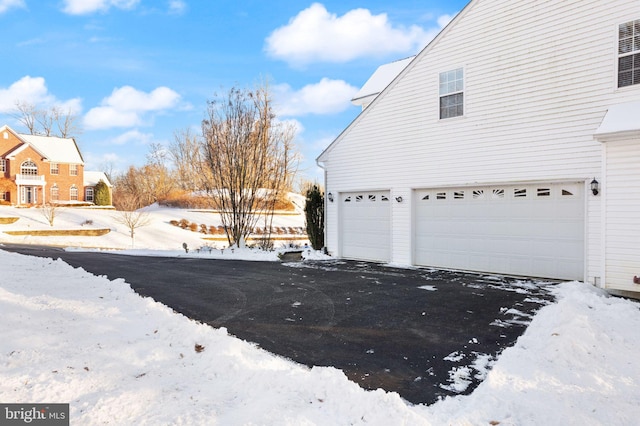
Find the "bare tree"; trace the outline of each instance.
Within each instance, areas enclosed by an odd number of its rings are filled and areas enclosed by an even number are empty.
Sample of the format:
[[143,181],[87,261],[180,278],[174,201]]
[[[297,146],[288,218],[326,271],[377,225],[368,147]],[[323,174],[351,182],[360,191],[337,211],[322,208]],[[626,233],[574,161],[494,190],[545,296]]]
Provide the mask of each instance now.
[[34,104],[19,101],[15,103],[16,107],[16,111],[13,115],[23,126],[27,128],[29,134],[36,134],[36,130],[37,122],[36,117],[38,112]]
[[27,102],[17,101],[14,116],[23,126],[27,128],[28,132],[33,135],[55,136],[63,138],[70,138],[76,136],[80,133],[80,128],[76,125],[77,117],[70,109],[65,111],[61,107],[53,106],[47,109],[39,109],[33,104]]
[[207,177],[206,187],[212,196],[213,203],[220,211],[222,222],[226,230],[229,244],[238,244],[250,234],[262,213],[271,219],[265,219],[269,231],[273,214],[273,208],[281,192],[292,179],[296,155],[293,148],[293,139],[294,133],[292,127],[277,121],[273,112],[268,88],[264,86],[254,90],[231,88],[226,95],[208,102],[207,117],[202,123],[202,130],[204,141],[203,151],[205,163],[209,170]]
[[116,221],[124,225],[128,228],[130,234],[132,247],[134,247],[134,238],[136,229],[150,224],[149,214],[146,212],[137,211],[136,206],[140,203],[132,196],[123,198],[120,202],[121,204],[121,210],[118,211],[118,214],[115,218]]
[[194,191],[203,189],[203,183],[207,168],[203,168],[203,161],[202,142],[197,136],[192,134],[190,128],[174,132],[174,142],[170,145],[169,150],[174,169],[177,175],[178,186],[185,191]]
[[82,132],[79,126],[76,124],[78,116],[72,113],[71,109],[64,110],[59,107],[53,107],[50,111],[57,130],[57,136],[64,138],[72,138],[78,136]]
[[48,203],[44,203],[41,208],[41,212],[45,218],[46,218],[50,225],[51,226],[53,227],[55,218],[57,217],[58,213],[58,207],[56,204]]
[[158,143],[152,143],[149,148],[146,165],[141,168],[143,191],[151,196],[152,202],[160,202],[167,199],[169,195],[176,187],[176,180],[172,171],[167,165],[169,160],[170,155],[167,149],[162,145]]

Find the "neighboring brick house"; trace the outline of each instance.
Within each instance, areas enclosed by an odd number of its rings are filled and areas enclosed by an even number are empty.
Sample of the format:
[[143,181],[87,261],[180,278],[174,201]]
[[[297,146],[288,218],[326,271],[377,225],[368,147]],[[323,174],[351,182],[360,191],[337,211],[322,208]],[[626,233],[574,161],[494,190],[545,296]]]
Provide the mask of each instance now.
[[19,134],[5,124],[0,129],[0,176],[1,180],[0,193],[0,201],[14,205],[37,205],[51,202],[62,204],[78,204],[87,202],[86,198],[87,190],[84,179],[84,161],[74,138],[64,138]]
[[104,172],[92,171],[84,171],[84,191],[85,201],[95,203],[95,188],[97,184],[101,181],[105,183],[109,191],[109,204],[112,205],[112,185]]

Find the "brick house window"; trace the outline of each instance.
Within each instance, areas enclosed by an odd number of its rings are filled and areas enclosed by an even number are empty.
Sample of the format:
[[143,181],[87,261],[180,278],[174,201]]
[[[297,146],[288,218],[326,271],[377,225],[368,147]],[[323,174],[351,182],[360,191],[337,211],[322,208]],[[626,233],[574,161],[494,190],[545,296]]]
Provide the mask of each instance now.
[[34,176],[38,175],[38,170],[37,166],[33,161],[29,160],[25,161],[21,165],[20,173],[24,175],[30,175]]
[[0,158],[0,173],[2,173],[6,172],[6,160],[4,158]]
[[78,199],[78,190],[76,186],[74,185],[72,185],[70,189],[70,200],[75,201],[79,200]]
[[640,19],[628,22],[619,25],[618,37],[618,88],[638,84],[640,84]]
[[78,174],[78,168],[77,164],[70,164],[69,168],[71,177],[72,176],[77,176]]
[[58,163],[50,163],[50,174],[53,175],[58,175],[59,173],[59,167]]
[[58,201],[59,199],[59,189],[56,183],[51,187],[50,191],[50,195],[51,201]]
[[85,190],[85,201],[89,202],[93,202],[94,200],[94,188],[92,187],[87,187]]
[[462,67],[454,70],[443,72],[439,74],[440,119],[450,118],[464,115],[464,72]]

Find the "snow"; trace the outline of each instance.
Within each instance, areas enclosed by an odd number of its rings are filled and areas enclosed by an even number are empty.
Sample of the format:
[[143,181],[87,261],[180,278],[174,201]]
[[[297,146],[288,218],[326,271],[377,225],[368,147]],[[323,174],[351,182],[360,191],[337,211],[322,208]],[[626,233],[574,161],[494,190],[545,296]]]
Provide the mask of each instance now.
[[637,118],[640,113],[640,102],[628,102],[630,103],[619,104],[610,106],[601,124],[595,133],[595,138],[599,140],[603,140],[612,135],[619,133],[632,132],[636,132],[640,131],[640,127],[637,123]]
[[414,58],[413,56],[407,58],[389,63],[379,66],[371,76],[354,96],[351,102],[357,105],[364,105],[369,103],[393,81],[407,66]]
[[[3,274],[0,280],[0,336],[0,402],[69,402],[72,424],[110,424],[333,425],[337,424],[410,425],[434,425],[635,424],[640,416],[640,332],[640,306],[637,302],[611,296],[587,284],[572,282],[553,286],[557,301],[538,310],[524,334],[495,360],[483,354],[466,354],[477,357],[469,367],[451,369],[451,390],[463,390],[472,374],[485,379],[470,395],[445,398],[430,406],[409,404],[393,392],[363,390],[335,368],[301,366],[231,336],[226,332],[191,320],[148,298],[139,297],[123,279],[111,281],[71,267],[62,261],[24,256],[0,251]],[[156,207],[152,209],[153,224],[139,230],[135,250],[125,251],[130,254],[188,255],[176,247],[186,240],[195,247],[201,240],[188,240],[189,232],[165,224],[168,219],[189,214],[213,216],[209,213],[188,212]],[[48,242],[116,248],[131,247],[126,231],[119,229],[90,243],[70,237],[54,237]],[[115,227],[111,211],[68,209],[55,227],[77,224],[86,218]],[[18,227],[47,228],[35,209],[18,209],[22,219],[12,225],[0,225],[2,230]],[[3,241],[42,242],[38,237],[2,237]],[[240,258],[256,259],[256,251],[242,250],[232,253]],[[515,286],[513,291],[525,291],[528,284],[524,281]],[[17,212],[0,207],[0,216],[8,216]],[[188,253],[196,257],[213,255],[209,253]],[[453,353],[450,360],[456,360],[461,354]],[[294,216],[277,220],[295,221]],[[217,256],[232,255],[226,250]]]

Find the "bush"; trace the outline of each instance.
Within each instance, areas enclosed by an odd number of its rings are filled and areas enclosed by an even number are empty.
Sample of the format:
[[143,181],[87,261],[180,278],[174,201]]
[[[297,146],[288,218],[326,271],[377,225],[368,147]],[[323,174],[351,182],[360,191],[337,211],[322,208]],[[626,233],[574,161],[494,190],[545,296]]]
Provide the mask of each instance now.
[[322,249],[324,245],[324,194],[317,185],[313,185],[306,193],[305,209],[306,229],[308,237],[313,249],[318,250]]
[[210,197],[198,195],[194,195],[188,192],[181,190],[174,190],[161,199],[158,199],[158,203],[165,206],[177,208],[207,209],[212,208],[213,205]]
[[198,228],[198,225],[195,223],[190,223],[188,226],[191,231],[196,232]]
[[186,220],[186,219],[182,219],[178,222],[179,226],[183,229],[186,229],[189,225],[189,221]]
[[94,204],[98,206],[108,206],[112,204],[111,196],[109,188],[103,180],[101,180],[94,186]]

